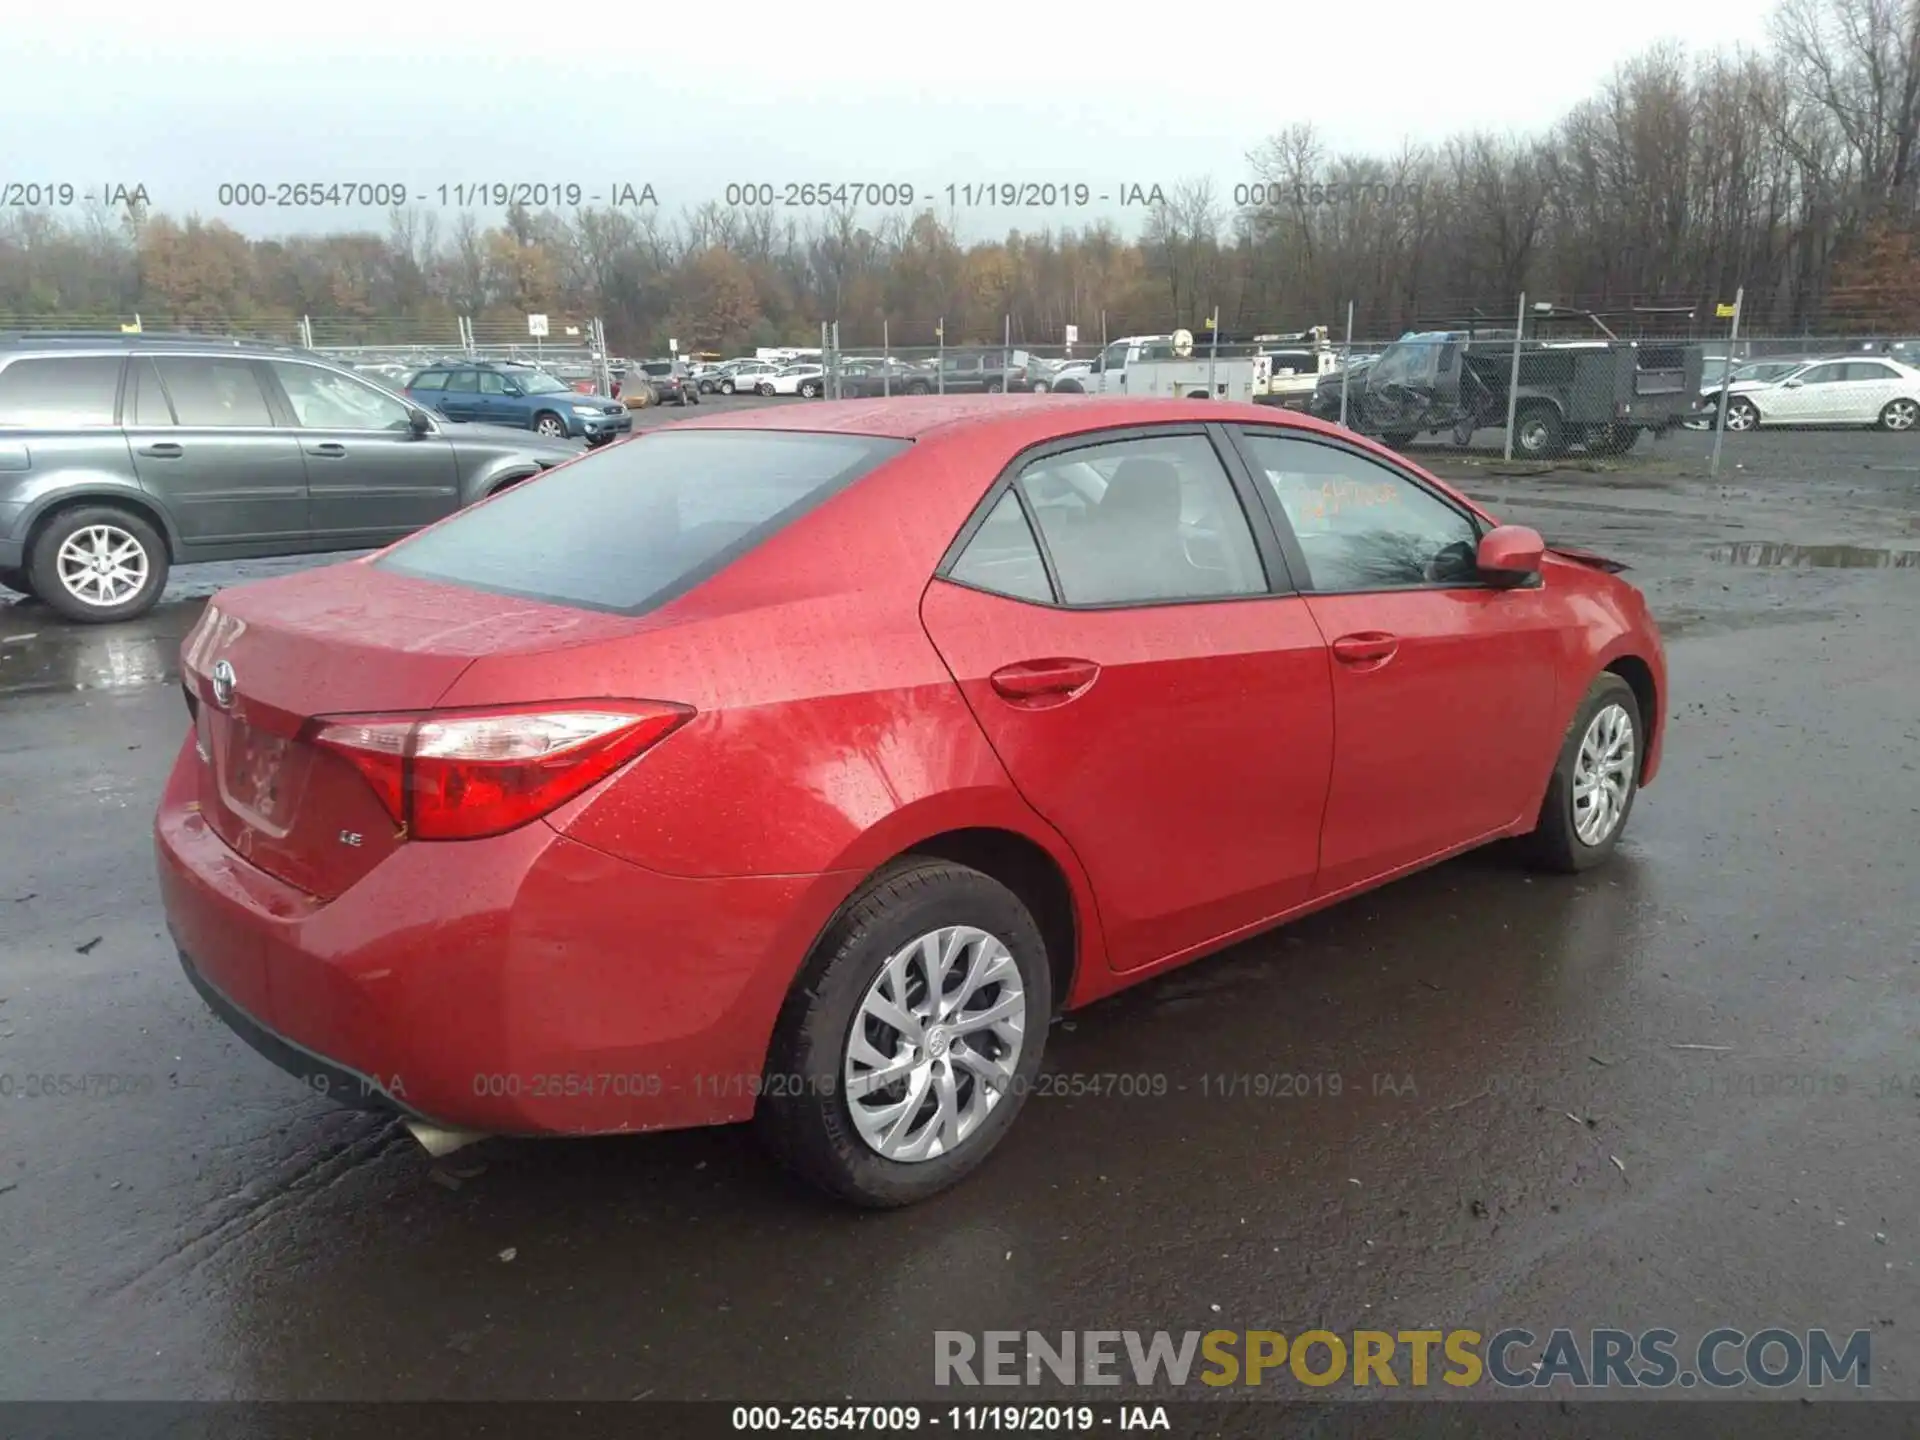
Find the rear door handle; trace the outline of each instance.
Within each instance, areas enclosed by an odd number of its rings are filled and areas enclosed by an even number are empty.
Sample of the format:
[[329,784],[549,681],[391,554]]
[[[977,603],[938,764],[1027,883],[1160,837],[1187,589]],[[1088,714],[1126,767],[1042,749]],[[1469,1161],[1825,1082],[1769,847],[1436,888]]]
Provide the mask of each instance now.
[[1096,678],[1099,668],[1094,662],[1078,659],[1047,659],[1008,665],[992,673],[990,682],[997,693],[1006,699],[1020,701],[1055,695],[1069,695],[1083,689]]
[[328,458],[344,458],[347,453],[346,449],[342,444],[327,442],[314,446],[308,447],[307,454]]
[[141,447],[138,452],[141,455],[154,458],[180,458],[184,453],[182,445],[171,442],[163,442]]
[[1341,637],[1333,642],[1332,649],[1335,659],[1348,664],[1361,664],[1385,661],[1397,653],[1398,637],[1382,632],[1360,632]]

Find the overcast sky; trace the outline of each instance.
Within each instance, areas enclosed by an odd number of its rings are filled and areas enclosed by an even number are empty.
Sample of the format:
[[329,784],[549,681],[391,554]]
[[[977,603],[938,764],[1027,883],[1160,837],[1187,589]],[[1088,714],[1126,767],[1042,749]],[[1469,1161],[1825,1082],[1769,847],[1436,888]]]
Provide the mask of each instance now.
[[1461,130],[1537,131],[1596,88],[1616,64],[1663,37],[1703,50],[1758,29],[1753,5],[1614,0],[1603,8],[1488,0],[1465,5],[1305,0],[1226,8],[1114,0],[1104,4],[783,6],[744,0],[625,4],[245,4],[215,0],[184,6],[92,0],[92,4],[13,6],[0,41],[0,182],[145,183],[157,210],[221,218],[254,235],[385,223],[376,211],[234,209],[217,203],[222,182],[399,182],[438,208],[438,186],[499,182],[579,183],[590,195],[651,183],[666,214],[722,197],[730,182],[904,182],[945,209],[946,186],[1006,180],[1079,184],[1115,199],[1083,210],[974,210],[958,218],[975,235],[1110,217],[1131,228],[1140,213],[1119,208],[1121,189],[1212,174],[1223,197],[1250,175],[1245,157],[1266,135],[1308,119],[1337,147],[1387,151]]

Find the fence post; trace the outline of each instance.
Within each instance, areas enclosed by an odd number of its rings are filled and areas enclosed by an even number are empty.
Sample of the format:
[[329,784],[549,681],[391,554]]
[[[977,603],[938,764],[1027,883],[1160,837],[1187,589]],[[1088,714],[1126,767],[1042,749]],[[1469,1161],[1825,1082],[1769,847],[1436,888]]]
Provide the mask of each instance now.
[[1736,295],[1728,342],[1727,373],[1722,383],[1717,408],[1710,464],[1710,478],[1717,478],[1719,472],[1725,423],[1728,412],[1735,350],[1743,305],[1744,287],[1738,287]]
[[1354,316],[1354,302],[1350,300],[1347,309],[1345,342],[1342,363],[1342,377],[1340,403],[1339,424],[1343,427],[1347,426],[1348,414],[1348,400],[1351,369]]
[[1010,313],[1004,317],[1003,342],[1003,380],[1002,389],[1003,393],[1011,393],[1012,364],[1011,359],[1011,320]]
[[1216,304],[1212,311],[1210,322],[1210,336],[1208,382],[1208,399],[1216,398],[1216,374],[1219,327],[1218,322],[1219,312]]
[[936,380],[938,393],[944,396],[944,315],[937,321],[936,332],[937,347],[936,366]]
[[883,352],[882,359],[883,397],[890,397],[890,377],[891,363],[890,340],[890,328],[888,320],[883,316]]
[[1526,312],[1526,296],[1523,290],[1520,295],[1511,369],[1505,435],[1504,458],[1510,462],[1513,457],[1514,429],[1516,416],[1522,342]]

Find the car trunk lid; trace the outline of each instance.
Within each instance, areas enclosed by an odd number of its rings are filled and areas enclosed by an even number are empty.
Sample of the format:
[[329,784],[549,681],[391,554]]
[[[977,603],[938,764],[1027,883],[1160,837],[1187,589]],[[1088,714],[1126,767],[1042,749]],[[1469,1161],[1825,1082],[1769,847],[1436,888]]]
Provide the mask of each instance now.
[[616,617],[427,582],[355,562],[259,583],[218,595],[183,647],[181,674],[201,759],[200,811],[225,842],[255,866],[313,896],[331,900],[368,872],[403,842],[401,832],[373,789],[346,758],[310,743],[317,716],[430,711],[479,654],[544,648],[601,638],[624,627]]

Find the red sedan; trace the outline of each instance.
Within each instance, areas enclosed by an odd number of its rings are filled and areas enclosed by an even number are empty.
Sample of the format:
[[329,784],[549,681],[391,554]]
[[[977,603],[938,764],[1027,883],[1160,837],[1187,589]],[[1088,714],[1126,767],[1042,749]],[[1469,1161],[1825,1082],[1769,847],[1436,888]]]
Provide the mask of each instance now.
[[286,1068],[351,1104],[399,1111],[431,1148],[480,1135],[602,1134],[753,1120],[795,1170],[856,1203],[901,1205],[939,1191],[982,1162],[1022,1108],[1056,1014],[1479,844],[1524,835],[1540,863],[1572,872],[1606,860],[1659,760],[1666,661],[1642,596],[1599,557],[1549,548],[1378,445],[1285,411],[1204,401],[905,398],[718,416],[651,432],[562,466],[368,558],[221,592],[183,647],[191,727],[159,807],[156,842],[166,910],[189,977],[230,1025]]

